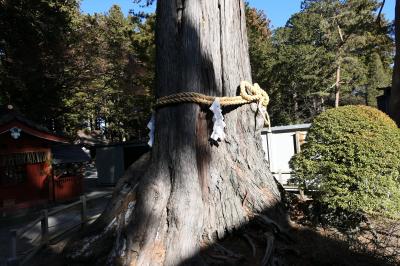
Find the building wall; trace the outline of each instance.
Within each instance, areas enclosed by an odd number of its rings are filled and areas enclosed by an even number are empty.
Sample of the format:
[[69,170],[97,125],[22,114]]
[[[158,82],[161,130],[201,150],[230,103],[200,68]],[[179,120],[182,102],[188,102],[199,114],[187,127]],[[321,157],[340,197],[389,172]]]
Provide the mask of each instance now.
[[116,184],[119,178],[121,178],[128,167],[145,153],[151,149],[145,144],[140,144],[120,143],[104,146],[98,146],[96,149],[96,166],[98,174],[98,180],[100,184],[107,185]]
[[28,164],[23,166],[26,172],[26,181],[22,183],[18,184],[0,185],[0,207],[8,207],[12,208],[13,205],[17,205],[28,202],[28,206],[37,202],[48,201],[50,195],[49,188],[49,184],[51,177],[48,173],[49,169],[48,165],[45,163],[40,163],[38,164]]
[[115,184],[118,180],[123,174],[125,169],[124,164],[124,152],[122,146],[106,146],[104,147],[100,147],[96,149],[96,166],[98,174],[98,180],[100,184],[106,185]]
[[290,169],[289,162],[293,155],[300,151],[300,146],[304,143],[309,123],[304,125],[297,125],[282,127],[274,127],[270,133],[266,130],[262,132],[262,142],[265,153],[265,158],[268,162],[271,171],[274,176],[281,184],[286,185],[292,176],[292,170]]
[[[57,200],[71,199],[82,193],[82,180],[80,176],[69,176],[66,178],[57,179],[56,189],[55,189],[51,157],[52,153],[51,149],[52,145],[67,144],[67,139],[53,134],[42,128],[22,118],[15,117],[0,125],[0,210],[10,211],[20,208],[28,207],[54,200],[54,196],[57,195]],[[11,135],[12,128],[16,128],[20,129],[19,136],[15,140]]]
[[[52,194],[49,190],[49,184],[51,184],[51,165],[47,162],[41,162],[43,163],[30,164],[26,164],[22,166],[26,174],[26,178],[24,182],[17,184],[0,184],[0,208],[13,208],[13,206],[28,206],[33,205],[37,202],[45,202],[52,198]],[[49,156],[51,151],[47,141],[43,140],[21,132],[20,138],[16,139],[11,138],[10,133],[0,134],[0,155],[4,155],[16,153],[37,152],[46,152]],[[0,165],[0,175],[3,173]]]

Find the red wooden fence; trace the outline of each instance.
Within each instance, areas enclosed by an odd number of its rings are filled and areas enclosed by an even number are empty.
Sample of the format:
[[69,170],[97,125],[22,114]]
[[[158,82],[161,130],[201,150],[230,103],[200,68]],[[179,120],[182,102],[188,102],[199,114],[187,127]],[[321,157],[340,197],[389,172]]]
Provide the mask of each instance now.
[[83,178],[78,176],[65,176],[54,180],[54,191],[55,201],[64,201],[73,199],[79,197],[83,192]]

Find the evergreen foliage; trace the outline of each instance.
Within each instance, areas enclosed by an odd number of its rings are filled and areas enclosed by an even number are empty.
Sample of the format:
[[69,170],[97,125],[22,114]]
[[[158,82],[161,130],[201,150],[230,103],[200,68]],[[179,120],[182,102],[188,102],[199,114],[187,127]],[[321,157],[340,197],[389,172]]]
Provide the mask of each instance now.
[[120,141],[134,139],[146,139],[146,124],[149,118],[153,87],[155,50],[154,41],[154,15],[144,18],[133,15],[125,16],[119,6],[114,6],[105,14],[88,15],[80,13],[78,1],[32,1],[0,1],[0,104],[11,104],[29,118],[48,127],[49,129],[66,133],[74,138],[78,130],[95,131],[111,141]]
[[152,98],[152,90],[154,75],[154,59],[155,55],[154,36],[154,25],[155,17],[151,16],[144,20],[139,17],[131,16],[125,17],[119,6],[113,5],[107,14],[80,15],[75,22],[70,51],[69,74],[71,82],[70,88],[63,98],[63,104],[66,109],[63,118],[67,131],[73,132],[81,128],[100,131],[108,140],[117,141],[146,138],[146,123],[148,122]]
[[12,104],[33,119],[48,125],[52,125],[55,118],[61,115],[62,111],[61,98],[66,89],[65,71],[66,53],[68,46],[68,36],[72,29],[73,12],[77,10],[78,6],[77,1],[65,1],[51,0],[47,1],[37,0],[5,0],[0,2],[0,94],[1,104]]
[[[79,1],[4,0],[0,2],[0,105],[12,104],[25,115],[55,131],[62,131],[75,138],[77,130],[95,131],[111,141],[142,139],[147,137],[146,124],[149,118],[150,107],[154,97],[152,91],[155,76],[154,15],[138,13],[125,16],[118,6],[114,6],[105,14],[88,15],[79,12]],[[285,26],[272,31],[266,14],[247,5],[246,14],[253,81],[258,83],[267,91],[271,98],[269,109],[273,125],[309,122],[322,111],[334,105],[336,69],[341,66],[340,88],[342,104],[364,104],[375,106],[379,92],[375,88],[389,86],[392,60],[393,41],[390,36],[390,25],[382,15],[380,23],[376,23],[376,11],[379,5],[376,0],[311,0],[303,1],[302,10],[291,17]],[[341,40],[338,27],[343,35]]]
[[[337,68],[341,70],[339,80],[341,105],[352,104],[367,104],[371,106],[376,106],[377,87],[385,87],[390,85],[391,68],[393,51],[393,41],[391,37],[391,26],[381,14],[381,23],[376,23],[379,4],[377,0],[349,0],[345,1],[331,0],[315,0],[311,1],[303,1],[302,10],[291,17],[285,26],[277,29],[271,34],[263,38],[263,44],[256,39],[263,35],[264,30],[249,26],[250,54],[254,81],[259,83],[272,96],[269,110],[273,125],[309,122],[318,114],[328,108],[334,106],[337,74]],[[258,25],[269,25],[268,21],[265,16],[258,16]],[[248,15],[248,26],[250,20]]]
[[375,108],[364,106],[345,106],[326,111],[315,118],[306,138],[306,142],[302,147],[302,152],[294,156],[290,162],[291,167],[294,171],[297,182],[306,189],[312,191],[316,200],[326,204],[333,209],[339,209],[353,213],[362,212],[373,214],[383,214],[390,217],[400,218],[400,132],[395,123],[386,115]]

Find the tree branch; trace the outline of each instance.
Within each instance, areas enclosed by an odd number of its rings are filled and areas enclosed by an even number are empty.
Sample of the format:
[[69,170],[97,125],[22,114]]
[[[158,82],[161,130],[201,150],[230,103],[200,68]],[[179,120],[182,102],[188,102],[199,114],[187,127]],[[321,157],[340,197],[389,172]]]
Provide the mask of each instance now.
[[381,26],[381,16],[385,3],[386,0],[383,0],[381,4],[380,9],[378,13],[376,23]]

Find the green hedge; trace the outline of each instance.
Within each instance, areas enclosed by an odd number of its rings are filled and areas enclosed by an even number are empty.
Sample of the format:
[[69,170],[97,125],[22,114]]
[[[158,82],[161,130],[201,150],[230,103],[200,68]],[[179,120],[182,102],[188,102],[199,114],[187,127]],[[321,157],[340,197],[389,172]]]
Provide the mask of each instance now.
[[328,110],[315,118],[306,138],[306,142],[302,147],[302,151],[291,159],[290,164],[295,174],[295,180],[307,190],[313,191],[314,199],[334,209],[340,209],[351,212],[364,212],[370,214],[382,214],[389,217],[400,218],[400,131],[392,120],[385,114],[374,108],[363,106],[346,106]]

